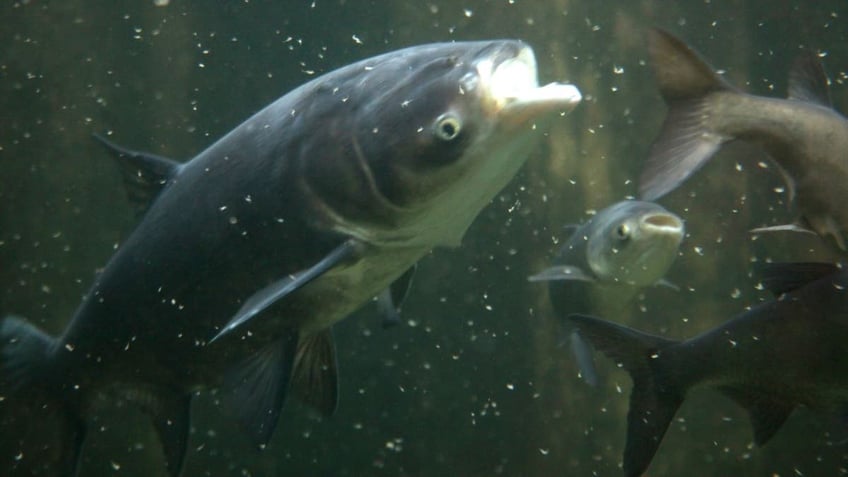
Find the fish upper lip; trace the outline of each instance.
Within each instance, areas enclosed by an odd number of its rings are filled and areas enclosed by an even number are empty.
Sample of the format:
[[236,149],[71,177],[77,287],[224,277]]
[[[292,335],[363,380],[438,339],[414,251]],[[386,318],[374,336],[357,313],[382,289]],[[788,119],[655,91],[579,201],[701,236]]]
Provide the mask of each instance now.
[[642,220],[642,224],[654,229],[672,232],[680,232],[683,228],[683,223],[678,217],[668,214],[652,214],[645,216]]
[[581,101],[582,96],[577,87],[571,84],[557,82],[539,86],[537,76],[537,66],[533,49],[526,45],[523,45],[515,56],[496,63],[491,59],[485,59],[478,62],[477,69],[481,82],[487,90],[489,95],[494,102],[496,111],[536,109],[558,109],[564,112],[570,111]]

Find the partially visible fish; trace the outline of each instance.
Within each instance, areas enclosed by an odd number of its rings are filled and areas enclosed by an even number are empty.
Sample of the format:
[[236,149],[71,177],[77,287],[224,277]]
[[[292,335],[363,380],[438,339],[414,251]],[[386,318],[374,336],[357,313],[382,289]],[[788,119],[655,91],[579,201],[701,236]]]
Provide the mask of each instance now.
[[[38,400],[56,419],[58,475],[76,474],[90,415],[100,396],[123,398],[147,411],[160,440],[169,476],[180,474],[189,436],[191,399],[200,390],[222,388],[222,398],[258,447],[269,442],[286,398],[290,393],[325,415],[333,414],[338,401],[338,370],[331,326],[397,282],[395,301],[409,285],[407,270],[436,246],[458,246],[470,223],[518,171],[551,122],[580,103],[578,88],[558,82],[539,87],[533,49],[517,40],[422,44],[365,59],[315,78],[268,105],[186,163],[105,143],[119,157],[125,180],[144,217],[103,269],[62,334],[54,338],[21,318],[6,316],[0,323],[0,414],[17,415],[11,403]],[[19,454],[16,449],[2,448],[5,457]]]
[[674,189],[705,164],[724,143],[738,139],[758,144],[774,159],[787,183],[791,198],[799,214],[795,227],[760,228],[756,231],[811,229],[823,237],[832,237],[839,249],[846,250],[845,236],[848,230],[848,166],[848,120],[833,109],[826,75],[817,56],[811,52],[798,56],[790,72],[788,100],[745,94],[727,83],[693,50],[682,41],[669,33],[656,29],[649,33],[649,53],[660,91],[669,108],[662,130],[653,145],[641,177],[640,192],[643,199],[655,200]]
[[798,405],[829,412],[843,412],[848,401],[848,272],[828,263],[787,263],[764,265],[761,282],[778,298],[752,308],[711,330],[684,341],[674,341],[586,315],[573,315],[567,318],[598,349],[625,368],[633,380],[627,424],[627,436],[624,454],[624,474],[629,477],[641,475],[649,466],[675,413],[692,387],[707,386],[717,389],[747,410],[754,430],[754,442],[761,446],[769,441]]
[[[656,203],[637,201],[621,201],[601,210],[590,220],[577,228],[559,251],[552,266],[529,278],[530,282],[549,281],[549,293],[554,310],[561,316],[577,313],[589,314],[596,313],[600,303],[623,306],[634,298],[644,287],[655,285],[674,286],[663,278],[677,256],[684,233],[684,223],[679,217]],[[583,378],[591,385],[596,385],[598,378],[593,361],[591,348],[577,333],[571,332],[569,343]]]

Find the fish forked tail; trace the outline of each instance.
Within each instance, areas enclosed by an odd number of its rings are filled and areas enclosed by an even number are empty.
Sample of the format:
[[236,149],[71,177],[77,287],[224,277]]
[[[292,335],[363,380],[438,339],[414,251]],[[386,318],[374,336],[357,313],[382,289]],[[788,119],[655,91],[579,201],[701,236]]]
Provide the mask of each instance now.
[[640,476],[646,470],[655,454],[672,419],[684,399],[685,389],[678,385],[657,366],[655,361],[666,348],[678,342],[640,332],[636,330],[594,317],[576,314],[567,318],[592,345],[625,368],[633,380],[628,417],[627,434],[623,463],[624,474],[628,477]]
[[[51,366],[49,357],[56,340],[19,317],[8,316],[0,319],[0,397],[0,424],[4,428],[0,442],[1,447],[0,465],[12,475],[55,475],[63,477],[71,477],[77,474],[79,457],[85,433],[84,423],[72,405],[61,397],[61,385],[56,383],[57,372]],[[51,462],[39,462],[37,456],[49,455]]]
[[702,167],[724,142],[733,138],[713,132],[707,123],[709,115],[707,110],[709,94],[716,92],[736,92],[738,91],[722,79],[699,55],[682,41],[669,33],[659,29],[652,29],[649,34],[648,43],[649,54],[659,89],[668,107],[668,112],[659,135],[654,142],[640,177],[640,196],[645,200],[656,200],[671,191]]

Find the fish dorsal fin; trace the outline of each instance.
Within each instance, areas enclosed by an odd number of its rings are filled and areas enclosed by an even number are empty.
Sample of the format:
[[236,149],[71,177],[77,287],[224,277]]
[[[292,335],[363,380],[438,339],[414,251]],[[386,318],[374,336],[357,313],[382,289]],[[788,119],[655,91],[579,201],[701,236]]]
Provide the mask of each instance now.
[[340,263],[354,256],[359,248],[358,244],[355,240],[351,239],[346,241],[332,251],[312,267],[292,275],[287,276],[270,284],[249,297],[233,317],[209,343],[213,342],[228,334],[263,311],[274,303],[302,287]]
[[239,421],[248,433],[255,445],[261,448],[269,441],[274,430],[288,390],[297,349],[298,333],[294,330],[287,330],[280,339],[271,343],[230,370],[225,377],[225,387],[230,391],[227,397],[229,406],[233,409]]
[[833,108],[827,77],[823,67],[817,55],[811,51],[807,51],[796,58],[790,71],[788,83],[788,99],[810,102],[829,108]]
[[648,49],[656,79],[661,93],[667,102],[701,97],[713,91],[725,89],[729,90],[733,89],[725,80],[715,73],[713,69],[700,55],[681,40],[665,30],[654,28],[649,31],[648,38]]
[[795,408],[795,404],[772,399],[767,395],[757,391],[737,386],[723,386],[718,389],[748,411],[754,434],[754,442],[759,446],[766,444],[780,428]]
[[125,185],[128,198],[135,208],[138,216],[143,215],[170,179],[177,175],[182,165],[171,159],[149,153],[130,150],[111,142],[101,135],[93,134],[94,138],[106,147],[118,160]]
[[400,309],[411,287],[413,277],[416,269],[416,264],[408,269],[377,297],[378,306],[381,315],[383,319],[382,324],[383,328],[389,328],[400,324]]
[[312,407],[325,416],[330,416],[335,412],[338,400],[338,368],[331,328],[322,331],[300,339],[295,357],[291,386],[294,394],[304,403]]
[[795,290],[812,282],[830,275],[838,271],[839,267],[833,263],[821,262],[796,262],[792,263],[762,263],[757,268],[757,273],[761,278],[763,286],[776,296]]
[[147,406],[147,411],[151,416],[161,444],[165,458],[169,477],[176,477],[180,474],[184,460],[188,441],[190,422],[190,408],[191,394],[172,392],[164,396],[160,394],[157,398],[155,405]]
[[573,280],[589,282],[596,282],[596,279],[579,267],[571,265],[556,265],[548,268],[537,274],[528,277],[528,281],[534,282],[560,280]]

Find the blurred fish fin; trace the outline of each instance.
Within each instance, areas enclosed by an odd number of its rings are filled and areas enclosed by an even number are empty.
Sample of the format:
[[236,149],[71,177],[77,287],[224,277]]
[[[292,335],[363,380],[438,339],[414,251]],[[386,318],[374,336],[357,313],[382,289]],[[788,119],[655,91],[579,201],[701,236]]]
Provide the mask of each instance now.
[[655,286],[668,288],[673,290],[676,291],[680,291],[680,287],[675,284],[667,279],[663,278],[656,282]]
[[764,263],[757,265],[756,271],[764,287],[776,296],[786,293],[833,274],[841,269],[835,264],[824,262],[791,262],[789,263]]
[[706,115],[702,112],[704,100],[695,99],[670,103],[668,112],[660,133],[651,146],[651,150],[640,177],[640,195],[643,200],[656,200],[674,189],[702,167],[729,138],[710,131],[703,122]]
[[408,269],[377,297],[378,308],[383,318],[382,325],[384,329],[396,326],[401,323],[400,313],[400,309],[411,287],[413,277],[417,266],[414,265]]
[[277,341],[270,344],[260,351],[229,371],[225,377],[225,386],[229,390],[228,403],[235,412],[238,419],[256,445],[261,448],[269,441],[274,430],[288,390],[297,346],[298,332],[291,330]]
[[188,440],[190,421],[190,408],[191,394],[174,392],[169,395],[160,396],[154,405],[147,406],[148,413],[150,413],[161,444],[166,461],[169,476],[176,477],[180,474],[184,460]]
[[729,386],[721,386],[719,390],[748,411],[754,433],[754,441],[756,445],[761,446],[767,443],[781,427],[795,408],[796,404],[771,399],[761,393],[743,387]]
[[566,224],[561,227],[561,230],[565,233],[572,234],[579,230],[581,226],[581,224],[573,223],[571,224]]
[[528,277],[528,281],[534,282],[560,280],[574,280],[590,282],[595,282],[596,280],[579,267],[568,265],[556,265],[548,268],[537,274]]
[[709,115],[703,113],[709,94],[719,91],[731,92],[736,90],[724,81],[699,55],[681,40],[662,30],[652,29],[649,34],[648,48],[658,86],[669,110],[659,136],[654,142],[640,178],[640,196],[645,200],[656,200],[672,190],[703,166],[722,144],[731,138],[722,136],[711,130],[705,122]]
[[781,232],[792,232],[801,233],[816,234],[816,232],[798,223],[793,223],[789,224],[784,224],[771,226],[759,227],[749,230],[749,233],[754,234],[766,233]]
[[302,338],[298,344],[292,375],[292,391],[301,401],[317,410],[324,416],[330,416],[336,411],[338,399],[338,366],[331,329],[329,329]]
[[136,210],[138,216],[143,215],[170,179],[177,175],[182,165],[171,159],[145,152],[134,151],[115,144],[99,134],[93,134],[94,138],[106,147],[118,160],[125,185],[128,198]]
[[[0,320],[0,396],[11,396],[11,403],[22,400],[24,405],[38,404],[43,417],[54,425],[60,447],[56,463],[58,475],[67,476],[78,475],[81,451],[87,429],[82,418],[61,395],[62,386],[56,379],[61,379],[52,368],[49,361],[49,350],[55,346],[55,339],[19,317],[8,316]],[[15,409],[4,409],[4,412],[15,413]]]
[[577,330],[573,330],[569,336],[569,343],[571,351],[577,365],[580,375],[586,383],[592,387],[597,387],[599,379],[593,356],[594,351],[591,345],[582,338]]
[[211,343],[230,333],[237,328],[257,315],[277,301],[297,290],[328,271],[337,265],[354,256],[359,247],[357,242],[350,238],[337,247],[312,267],[292,275],[287,276],[273,283],[258,291],[248,298],[234,316],[208,343]]
[[596,348],[621,365],[629,372],[633,381],[628,418],[628,429],[626,446],[624,454],[624,473],[628,476],[637,476],[642,474],[651,462],[674,415],[682,403],[686,390],[681,388],[658,370],[652,361],[660,357],[663,349],[676,343],[665,338],[640,332],[630,328],[586,315],[571,315],[567,318],[576,325],[581,335],[590,341]]
[[845,251],[846,247],[845,239],[842,234],[842,230],[840,226],[836,221],[832,215],[827,214],[815,215],[809,214],[804,217],[804,219],[815,232],[822,237],[831,236],[836,243],[840,250]]
[[810,102],[829,108],[833,108],[828,79],[818,55],[814,52],[808,50],[796,58],[789,74],[788,99]]

